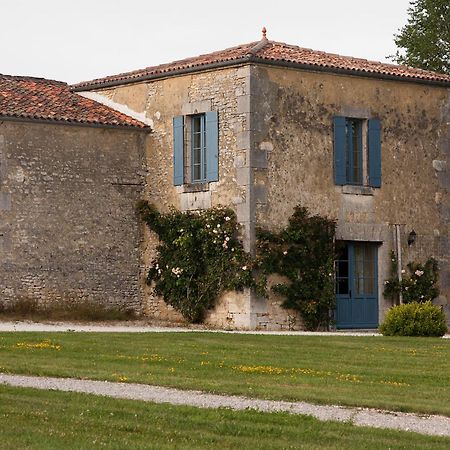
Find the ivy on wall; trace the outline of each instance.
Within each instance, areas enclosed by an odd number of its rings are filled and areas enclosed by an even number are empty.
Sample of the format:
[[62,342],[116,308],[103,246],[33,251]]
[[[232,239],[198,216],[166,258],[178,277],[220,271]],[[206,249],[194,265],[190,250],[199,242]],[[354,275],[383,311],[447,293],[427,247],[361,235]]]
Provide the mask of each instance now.
[[147,283],[154,286],[155,292],[184,316],[189,322],[202,322],[207,310],[212,308],[222,292],[233,290],[239,291],[245,288],[254,288],[259,295],[267,295],[267,277],[275,273],[285,276],[288,281],[274,285],[271,289],[285,297],[283,307],[299,311],[308,330],[328,326],[330,322],[330,310],[335,308],[334,283],[334,247],[335,221],[317,216],[310,216],[306,208],[297,207],[286,228],[278,233],[258,230],[257,255],[255,260],[246,252],[237,237],[239,226],[234,212],[226,208],[213,208],[196,212],[183,212],[172,210],[166,214],[159,213],[156,208],[146,202],[140,202],[138,210],[142,218],[159,237],[158,255],[152,263],[147,278]]
[[319,216],[310,216],[306,208],[297,206],[286,228],[277,233],[264,230],[258,230],[257,257],[258,265],[263,277],[267,278],[270,274],[276,273],[286,277],[287,281],[273,286],[271,290],[282,295],[286,298],[281,306],[300,312],[305,326],[309,330],[328,327],[331,320],[329,312],[335,308],[335,285],[334,270],[335,250],[334,246],[335,234],[335,221]]

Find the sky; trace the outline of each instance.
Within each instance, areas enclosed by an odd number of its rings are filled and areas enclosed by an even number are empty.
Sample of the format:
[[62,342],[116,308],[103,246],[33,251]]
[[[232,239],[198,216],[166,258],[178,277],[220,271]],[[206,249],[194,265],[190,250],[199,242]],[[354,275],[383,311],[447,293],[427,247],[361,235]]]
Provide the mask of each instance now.
[[259,40],[262,27],[266,26],[268,39],[318,50],[386,62],[386,57],[395,53],[394,35],[406,23],[409,0],[326,0],[226,0],[222,1],[188,0],[0,0],[0,46],[0,73],[5,74],[43,77],[73,83],[151,66]]

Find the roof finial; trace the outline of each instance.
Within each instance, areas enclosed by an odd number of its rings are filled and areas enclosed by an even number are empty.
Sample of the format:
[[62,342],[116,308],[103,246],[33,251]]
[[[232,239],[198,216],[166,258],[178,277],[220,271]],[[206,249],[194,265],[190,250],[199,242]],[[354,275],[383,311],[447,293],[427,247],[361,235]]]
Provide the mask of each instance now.
[[262,38],[263,40],[267,40],[266,34],[267,32],[266,27],[263,27],[262,30]]

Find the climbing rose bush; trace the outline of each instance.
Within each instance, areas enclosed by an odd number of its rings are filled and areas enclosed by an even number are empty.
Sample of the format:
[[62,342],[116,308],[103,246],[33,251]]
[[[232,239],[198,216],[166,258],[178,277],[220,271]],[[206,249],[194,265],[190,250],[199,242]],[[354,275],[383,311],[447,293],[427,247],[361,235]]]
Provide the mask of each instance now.
[[202,322],[207,310],[213,307],[216,301],[223,292],[231,290],[240,291],[247,287],[254,287],[254,280],[252,274],[253,264],[250,256],[244,249],[238,238],[238,226],[235,213],[231,209],[217,207],[197,212],[181,212],[174,209],[165,214],[158,212],[154,206],[142,200],[138,206],[138,212],[150,229],[158,235],[160,242],[157,248],[158,255],[152,262],[147,277],[147,283],[153,287],[156,294],[161,295],[167,304],[171,305],[189,321],[195,323]]
[[391,278],[385,281],[384,297],[394,299],[398,298],[401,291],[404,303],[418,302],[424,302],[431,301],[439,296],[439,290],[437,286],[439,273],[438,264],[436,260],[432,258],[428,259],[424,264],[413,262],[408,264],[406,269],[402,270],[402,279],[400,283],[397,277],[397,271],[398,263],[395,255],[392,251],[391,256]]

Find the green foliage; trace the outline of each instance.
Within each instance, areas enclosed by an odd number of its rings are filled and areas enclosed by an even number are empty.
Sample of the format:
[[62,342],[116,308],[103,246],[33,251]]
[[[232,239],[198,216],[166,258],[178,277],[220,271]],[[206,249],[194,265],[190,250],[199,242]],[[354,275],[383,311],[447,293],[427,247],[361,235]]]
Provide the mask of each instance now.
[[397,276],[398,261],[395,254],[391,251],[391,278],[385,282],[384,297],[394,299],[398,298],[401,291],[404,303],[419,302],[425,302],[430,301],[438,297],[439,293],[439,289],[436,285],[438,280],[438,264],[436,260],[432,258],[429,259],[423,264],[412,262],[407,265],[408,273],[406,275],[406,270],[402,270],[402,280],[400,283]]
[[395,306],[389,310],[382,325],[380,327],[381,333],[386,336],[433,336],[437,337],[445,334],[447,330],[445,315],[441,308],[432,304],[430,300],[423,303],[412,302],[412,303]]
[[273,291],[285,296],[283,307],[299,311],[303,319],[306,329],[313,330],[328,326],[330,322],[329,312],[335,307],[334,266],[335,253],[334,248],[335,222],[326,218],[315,216],[310,216],[307,209],[298,206],[291,217],[287,228],[277,233],[262,230],[258,230],[257,260],[264,282],[271,273],[277,273],[287,278],[288,282],[278,284],[272,287]]
[[216,300],[225,290],[240,290],[254,285],[251,258],[244,250],[236,235],[238,227],[234,211],[224,208],[214,208],[197,212],[182,212],[173,210],[166,214],[159,213],[154,206],[142,201],[138,206],[138,211],[151,230],[157,234],[160,241],[157,258],[153,261],[147,277],[147,283],[154,286],[155,292],[163,297],[166,303],[172,306],[184,316],[188,321],[196,323],[202,321],[207,310],[213,307]]
[[398,63],[429,70],[450,74],[450,4],[448,0],[416,0],[411,2],[411,6],[408,10],[409,15],[408,22],[395,37],[395,43],[400,49],[393,58]]

